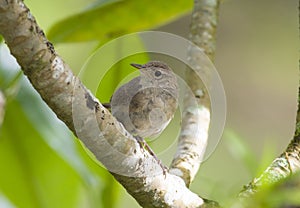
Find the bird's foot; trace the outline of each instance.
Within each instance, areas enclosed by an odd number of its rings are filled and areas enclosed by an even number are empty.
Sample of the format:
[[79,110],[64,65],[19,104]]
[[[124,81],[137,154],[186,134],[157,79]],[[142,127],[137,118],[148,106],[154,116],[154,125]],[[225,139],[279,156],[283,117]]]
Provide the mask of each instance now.
[[166,178],[166,173],[168,172],[168,168],[164,165],[163,164],[160,159],[159,159],[151,148],[143,138],[138,136],[135,136],[135,137],[139,143],[141,147],[142,148],[146,149],[150,154],[152,156],[153,156],[158,163],[162,169],[163,173],[163,174]]

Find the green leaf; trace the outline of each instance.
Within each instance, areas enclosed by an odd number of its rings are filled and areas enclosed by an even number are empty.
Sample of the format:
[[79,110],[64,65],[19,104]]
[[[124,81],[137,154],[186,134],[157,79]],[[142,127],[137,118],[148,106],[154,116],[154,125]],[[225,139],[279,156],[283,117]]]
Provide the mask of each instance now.
[[257,160],[254,153],[253,152],[242,138],[232,130],[227,130],[226,132],[225,130],[226,141],[228,148],[231,153],[236,159],[241,161],[253,176],[256,175],[257,171]]
[[237,133],[232,130],[229,129],[225,131],[226,140],[228,148],[232,155],[238,160],[240,160],[243,164],[248,170],[250,174],[254,177],[261,175],[276,156],[276,154],[273,150],[276,149],[276,145],[269,142],[266,144],[262,144],[263,148],[263,152],[261,157],[258,159],[255,153],[254,152],[245,141],[244,139],[240,137]]
[[165,1],[157,0],[145,0],[141,1],[137,0],[115,1],[117,2],[110,4],[107,3],[99,5],[63,20],[54,25],[50,30],[47,37],[53,42],[57,43],[62,42],[71,42],[90,41],[95,40],[104,42],[122,35],[133,32],[144,30],[158,26],[172,20],[180,15],[188,12],[192,7],[192,1],[180,0],[163,0]]
[[96,1],[88,5],[88,6],[85,11],[97,9],[107,5],[110,4],[121,1],[124,1],[122,0],[96,0]]
[[13,204],[17,207],[29,207],[33,208],[37,207],[77,207],[77,204],[83,204],[82,199],[78,198],[78,195],[84,188],[80,182],[78,174],[44,142],[41,136],[31,124],[21,109],[20,105],[13,99],[7,106],[5,119],[1,128],[0,141],[0,162],[1,166],[0,177],[0,192],[4,194],[9,200]]
[[16,97],[11,97],[7,103],[5,118],[0,130],[0,162],[1,166],[0,177],[0,204],[1,199],[15,207],[78,207],[106,207],[107,200],[111,199],[117,202],[119,185],[111,189],[110,195],[104,199],[104,192],[107,188],[108,181],[112,180],[109,176],[108,172],[93,161],[82,147],[78,139],[72,137],[67,129],[56,117],[27,82],[23,79],[20,85],[20,91]]
[[266,208],[283,207],[289,208],[287,207],[294,208],[299,207],[300,203],[300,177],[299,172],[295,174],[287,177],[275,183],[271,183],[266,186],[261,187],[260,191],[254,195],[254,197],[247,200],[248,207]]
[[102,80],[101,81],[97,90],[96,95],[102,102],[109,102],[111,97],[116,89],[121,85],[129,81],[134,77],[138,76],[139,75],[139,71],[134,68],[135,67],[130,66],[130,63],[139,63],[143,64],[147,62],[150,58],[144,53],[140,53],[142,54],[137,54],[126,58],[122,60],[117,63],[104,75]]
[[116,207],[118,201],[120,189],[120,186],[112,176],[107,174],[105,179],[105,183],[102,194],[102,201],[103,207],[108,208],[112,208]]
[[0,34],[0,44],[2,42],[3,38]]

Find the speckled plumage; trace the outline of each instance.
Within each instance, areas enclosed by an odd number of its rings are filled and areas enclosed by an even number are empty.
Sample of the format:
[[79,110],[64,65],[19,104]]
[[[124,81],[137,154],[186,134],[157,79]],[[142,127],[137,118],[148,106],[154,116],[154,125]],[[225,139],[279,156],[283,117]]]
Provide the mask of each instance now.
[[178,104],[178,87],[176,75],[173,72],[165,63],[158,61],[152,61],[143,65],[133,64],[132,65],[140,70],[140,75],[129,82],[121,86],[112,96],[111,103],[112,114],[118,119],[131,134],[144,138],[154,137],[159,135],[165,128],[173,117]]

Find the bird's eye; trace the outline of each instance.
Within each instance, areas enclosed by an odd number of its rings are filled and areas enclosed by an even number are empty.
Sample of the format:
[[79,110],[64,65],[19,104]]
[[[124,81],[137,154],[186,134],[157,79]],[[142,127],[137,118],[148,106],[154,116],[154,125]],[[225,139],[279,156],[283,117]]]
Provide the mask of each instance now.
[[155,71],[155,76],[157,77],[161,76],[161,72],[159,71]]

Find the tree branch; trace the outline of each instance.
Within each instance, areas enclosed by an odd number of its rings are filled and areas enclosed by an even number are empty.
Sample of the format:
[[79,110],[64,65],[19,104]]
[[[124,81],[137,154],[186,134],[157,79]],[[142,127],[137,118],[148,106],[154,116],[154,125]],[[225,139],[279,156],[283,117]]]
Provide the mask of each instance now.
[[239,195],[241,197],[248,197],[254,194],[259,191],[262,187],[269,186],[289,176],[294,174],[300,170],[300,101],[300,89],[298,92],[298,109],[296,121],[296,128],[295,132],[294,137],[284,152],[272,162],[266,170],[262,174],[262,175],[257,178],[253,179],[250,183],[246,185]]
[[[257,178],[253,179],[250,183],[246,185],[242,191],[240,192],[239,196],[243,198],[251,196],[260,190],[263,186],[269,186],[289,176],[294,174],[300,170],[300,86],[298,92],[298,107],[296,119],[296,123],[294,136],[290,143],[287,147],[285,151],[271,163],[267,169]],[[299,19],[298,23],[299,25],[299,32],[300,30],[300,0],[299,1],[298,7]],[[299,72],[300,70],[300,56],[299,58]]]
[[[210,100],[208,92],[204,84],[193,70],[188,70],[186,76],[187,82],[195,97],[191,97],[187,92],[184,102],[184,107],[181,132],[177,152],[171,166],[170,172],[182,177],[188,187],[198,171],[198,170],[203,159],[207,144],[210,119]],[[213,61],[214,57],[216,40],[216,30],[220,0],[195,0],[190,29],[190,40],[195,44]],[[195,47],[196,46],[190,46],[188,53],[189,62],[193,68],[198,68],[202,75],[201,78],[208,80],[210,76],[209,71],[202,68],[205,57],[201,56]],[[191,107],[196,98],[198,107]]]
[[140,146],[137,142],[97,99],[93,96],[73,73],[69,67],[56,53],[53,46],[46,38],[42,30],[40,29],[31,13],[22,0],[0,0],[0,33],[5,40],[12,54],[17,60],[23,71],[42,98],[55,113],[62,120],[96,157],[115,177],[139,203],[142,207],[209,207],[211,203],[204,203],[204,200],[189,190],[181,178],[168,173],[164,176],[158,162],[146,151]]

